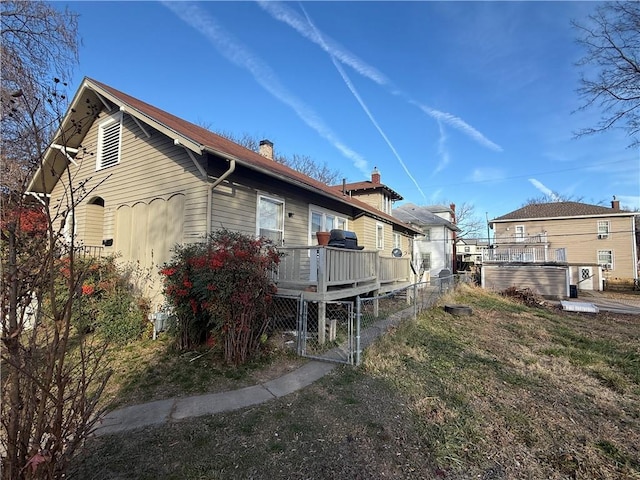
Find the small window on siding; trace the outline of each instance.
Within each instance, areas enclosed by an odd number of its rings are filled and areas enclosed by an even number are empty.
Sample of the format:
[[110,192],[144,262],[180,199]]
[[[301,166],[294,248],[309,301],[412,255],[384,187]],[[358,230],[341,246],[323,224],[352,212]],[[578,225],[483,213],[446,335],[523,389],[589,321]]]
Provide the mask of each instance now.
[[122,116],[119,114],[111,117],[102,122],[99,126],[98,137],[97,160],[96,170],[113,166],[120,162],[121,143],[122,123]]
[[260,195],[258,196],[257,219],[257,235],[261,237],[265,237],[271,240],[275,245],[280,246],[284,244],[284,202],[281,200]]
[[603,268],[607,270],[614,270],[614,256],[612,250],[598,250],[597,255],[598,256],[597,263]]
[[421,256],[421,261],[420,268],[423,272],[425,271],[429,271],[431,268],[431,254],[429,253],[422,253]]
[[395,233],[393,234],[394,244],[394,248],[401,248],[401,237],[399,233]]
[[598,236],[597,234],[598,239],[607,239],[609,236],[610,231],[609,226],[609,221],[598,221],[597,226],[598,232]]
[[423,230],[424,237],[424,241],[431,241],[431,229],[428,228]]
[[383,225],[378,223],[377,225],[376,223],[376,245],[378,250],[380,250],[384,249],[384,229]]

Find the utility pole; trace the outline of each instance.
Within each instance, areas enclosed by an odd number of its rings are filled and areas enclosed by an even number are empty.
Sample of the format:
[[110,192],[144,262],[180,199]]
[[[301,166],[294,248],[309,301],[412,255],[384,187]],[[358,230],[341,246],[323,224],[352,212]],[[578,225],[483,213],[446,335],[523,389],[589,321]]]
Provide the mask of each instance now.
[[488,217],[488,212],[485,212],[487,229],[487,245],[489,248],[490,244],[490,231]]

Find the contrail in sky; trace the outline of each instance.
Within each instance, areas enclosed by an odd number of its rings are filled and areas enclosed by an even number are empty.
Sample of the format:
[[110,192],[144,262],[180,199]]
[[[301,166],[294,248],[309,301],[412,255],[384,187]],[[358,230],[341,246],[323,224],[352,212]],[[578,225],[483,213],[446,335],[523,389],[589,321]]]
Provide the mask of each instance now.
[[355,165],[364,175],[369,175],[370,170],[366,161],[362,156],[345,145],[314,111],[291,93],[282,85],[274,71],[258,57],[244,47],[220,26],[216,23],[214,19],[196,5],[191,3],[173,2],[161,2],[187,24],[198,31],[208,39],[225,58],[236,65],[249,71],[255,80],[266,90],[277,99],[292,108],[301,119],[310,127],[327,140]]
[[433,118],[440,120],[461,131],[482,145],[496,151],[503,151],[501,147],[490,140],[477,130],[459,118],[449,113],[439,111],[429,107],[422,105],[395,87],[389,79],[375,68],[369,65],[325,35],[321,35],[315,27],[310,29],[308,24],[294,11],[280,2],[270,1],[258,1],[257,3],[274,18],[289,25],[301,35],[319,46],[333,57],[346,65],[350,66],[360,74],[382,86],[388,87],[394,95],[402,96],[410,103],[418,107],[425,113]]
[[324,42],[322,36],[313,23],[305,10],[301,4],[301,8],[304,13],[309,25],[317,36],[318,40],[329,55],[334,65],[342,77],[345,83],[360,105],[394,154],[408,176],[412,180],[416,187],[426,201],[426,196],[400,156],[380,126],[371,113],[348,76]]
[[501,147],[485,137],[485,136],[463,120],[449,113],[442,112],[421,104],[412,100],[408,100],[419,108],[424,112],[433,118],[446,123],[461,131],[482,145],[495,151],[503,151],[502,147]]
[[529,182],[536,188],[543,193],[553,201],[555,202],[560,201],[560,198],[550,189],[537,180],[532,178],[528,178]]
[[443,170],[447,166],[450,161],[450,157],[446,147],[446,142],[447,138],[446,133],[444,129],[440,120],[438,119],[437,121],[439,129],[438,154],[439,153],[441,159],[431,175],[432,177],[439,172]]

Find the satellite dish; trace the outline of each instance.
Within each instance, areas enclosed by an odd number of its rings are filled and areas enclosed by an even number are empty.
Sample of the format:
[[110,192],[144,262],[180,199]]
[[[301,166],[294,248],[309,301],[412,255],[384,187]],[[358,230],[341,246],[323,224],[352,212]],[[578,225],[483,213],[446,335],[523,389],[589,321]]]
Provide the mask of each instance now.
[[401,249],[397,248],[394,248],[392,251],[392,256],[395,257],[402,257],[403,253],[402,253]]

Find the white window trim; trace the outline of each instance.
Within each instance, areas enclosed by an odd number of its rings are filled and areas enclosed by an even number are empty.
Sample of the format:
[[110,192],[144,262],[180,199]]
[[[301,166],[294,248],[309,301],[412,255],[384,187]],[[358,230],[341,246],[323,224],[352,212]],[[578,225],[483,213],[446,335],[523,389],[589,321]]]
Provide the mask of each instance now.
[[[98,130],[97,155],[96,158],[96,171],[108,168],[119,164],[121,160],[122,140],[122,112],[119,112],[106,118],[101,122],[99,123]],[[116,161],[107,165],[102,165],[103,157],[103,141],[104,129],[115,123],[119,124],[117,157]]]
[[377,222],[376,225],[376,248],[379,250],[384,250],[384,225],[381,223]]
[[[610,249],[604,249],[602,250],[597,250],[597,262],[601,267],[605,268],[610,271],[614,270],[615,268],[615,258],[614,251]],[[602,263],[600,262],[600,258],[601,252],[605,252],[608,256],[609,252],[611,257],[611,262],[609,263]]]
[[[515,232],[514,237],[515,235],[515,241],[518,242],[523,242],[525,241],[526,233],[525,225],[516,225],[514,228]],[[519,234],[519,229],[521,229],[521,237]]]
[[324,225],[326,220],[326,216],[329,215],[333,216],[337,220],[343,220],[344,222],[345,230],[348,230],[348,218],[343,215],[336,212],[316,205],[311,204],[309,205],[308,222],[308,239],[309,245],[313,245],[317,243],[315,233],[312,229],[312,216],[314,212],[317,213],[322,214],[323,218],[322,224]]
[[[597,235],[598,239],[608,239],[610,235],[610,222],[607,220],[601,220],[597,221]],[[606,227],[606,233],[605,230],[601,231],[601,225]]]
[[256,202],[256,236],[258,239],[261,235],[260,232],[261,228],[260,221],[260,204],[262,199],[276,203],[281,204],[281,215],[280,222],[282,226],[280,231],[282,240],[282,245],[284,245],[285,233],[285,223],[284,219],[285,205],[285,200],[282,198],[258,192]]
[[401,236],[399,233],[394,232],[393,235],[393,244],[394,248],[400,248],[402,247],[402,243]]

